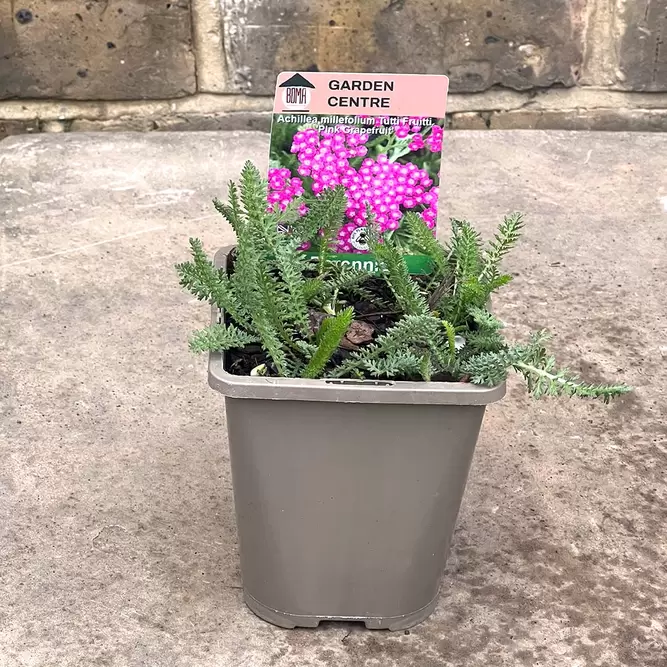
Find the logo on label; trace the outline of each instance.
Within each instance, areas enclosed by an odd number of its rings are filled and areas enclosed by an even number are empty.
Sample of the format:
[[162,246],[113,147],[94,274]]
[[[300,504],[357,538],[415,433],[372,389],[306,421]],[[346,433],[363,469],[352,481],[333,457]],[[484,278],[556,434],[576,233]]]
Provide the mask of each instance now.
[[290,78],[279,86],[282,90],[281,98],[286,111],[308,111],[308,106],[311,99],[311,91],[316,87],[300,74],[295,74]]
[[350,243],[355,249],[364,251],[368,251],[367,234],[367,230],[362,227],[358,227],[351,233],[350,238]]

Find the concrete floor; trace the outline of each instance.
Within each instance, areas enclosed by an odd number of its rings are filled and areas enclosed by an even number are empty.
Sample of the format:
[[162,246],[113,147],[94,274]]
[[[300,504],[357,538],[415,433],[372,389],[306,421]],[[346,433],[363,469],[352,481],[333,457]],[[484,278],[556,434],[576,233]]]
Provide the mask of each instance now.
[[443,213],[474,220],[487,235],[505,211],[524,210],[528,221],[524,242],[507,263],[517,279],[496,302],[512,336],[547,325],[558,335],[554,345],[561,359],[592,380],[617,378],[637,386],[637,392],[611,405],[566,401],[530,402],[514,380],[504,401],[488,410],[436,612],[408,634],[366,631],[362,626],[333,624],[314,630],[282,631],[255,618],[242,603],[222,398],[207,387],[205,358],[190,355],[185,343],[190,330],[207,322],[208,310],[179,289],[172,264],[185,258],[188,235],[199,235],[211,251],[233,238],[210,204],[249,157],[266,166],[267,136],[249,133],[49,135],[13,137],[0,143],[0,505],[0,667],[93,665],[167,667],[248,666],[451,667],[664,667],[667,663],[667,450],[665,368],[667,357],[667,139],[665,135],[496,131],[449,133],[445,147]]

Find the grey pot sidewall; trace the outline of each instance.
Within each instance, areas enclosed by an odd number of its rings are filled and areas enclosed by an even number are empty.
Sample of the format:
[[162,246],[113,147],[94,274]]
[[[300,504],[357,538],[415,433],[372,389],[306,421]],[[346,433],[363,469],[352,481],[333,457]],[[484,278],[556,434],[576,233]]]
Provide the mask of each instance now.
[[430,604],[437,593],[485,409],[481,406],[394,405],[240,399],[225,399],[243,581],[245,592],[267,608],[297,617],[384,619],[414,614]]

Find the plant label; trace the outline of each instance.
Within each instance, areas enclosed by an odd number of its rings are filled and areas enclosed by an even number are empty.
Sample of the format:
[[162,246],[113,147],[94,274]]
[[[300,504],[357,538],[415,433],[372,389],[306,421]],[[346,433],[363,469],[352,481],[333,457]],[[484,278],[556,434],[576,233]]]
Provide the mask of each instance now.
[[[366,230],[370,210],[382,235],[392,237],[404,250],[411,272],[422,273],[428,270],[427,261],[412,249],[403,223],[406,213],[415,212],[435,234],[440,183],[440,169],[448,85],[447,76],[430,75],[283,72],[278,77],[274,102],[270,149],[268,205],[271,210],[284,209],[294,198],[304,197],[298,213],[306,215],[309,203],[325,189],[341,185],[345,188],[348,205],[331,250],[336,260],[360,268],[376,270],[373,258],[367,255]],[[314,237],[305,251],[315,251],[319,240]]]

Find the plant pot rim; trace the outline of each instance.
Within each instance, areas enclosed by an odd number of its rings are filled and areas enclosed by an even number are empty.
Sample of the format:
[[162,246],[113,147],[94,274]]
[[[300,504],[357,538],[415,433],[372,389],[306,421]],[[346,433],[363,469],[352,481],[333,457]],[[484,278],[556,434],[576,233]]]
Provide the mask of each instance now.
[[[232,375],[225,368],[225,354],[212,351],[209,355],[208,377],[210,386],[228,398],[245,399],[334,402],[376,404],[453,405],[481,406],[498,401],[506,394],[506,386],[504,382],[491,388],[464,382],[417,382],[382,380],[328,379],[312,379]],[[225,268],[228,257],[235,245],[223,246],[216,254],[214,260],[216,267]],[[212,323],[218,322],[221,314],[215,305],[212,309]]]

